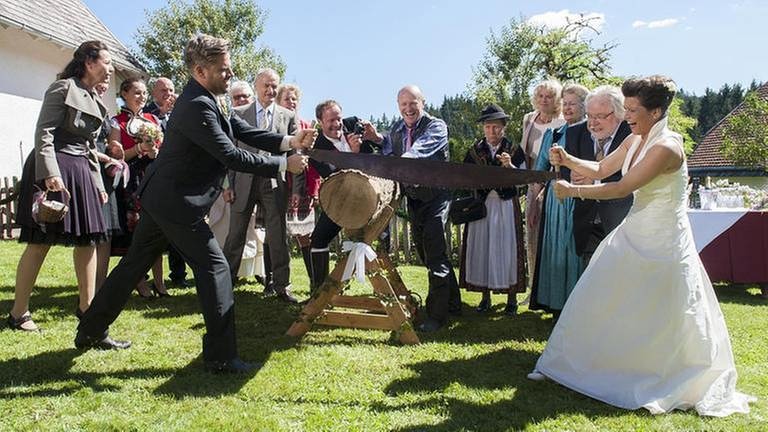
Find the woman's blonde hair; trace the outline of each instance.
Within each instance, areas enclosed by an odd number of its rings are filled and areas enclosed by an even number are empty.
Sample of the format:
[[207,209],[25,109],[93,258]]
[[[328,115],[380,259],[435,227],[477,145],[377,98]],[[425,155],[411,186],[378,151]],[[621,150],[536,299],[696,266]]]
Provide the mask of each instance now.
[[539,112],[539,108],[536,99],[537,94],[542,90],[547,91],[554,95],[554,115],[557,116],[562,112],[562,86],[560,82],[553,78],[551,78],[540,82],[535,86],[531,96],[531,103],[533,108]]

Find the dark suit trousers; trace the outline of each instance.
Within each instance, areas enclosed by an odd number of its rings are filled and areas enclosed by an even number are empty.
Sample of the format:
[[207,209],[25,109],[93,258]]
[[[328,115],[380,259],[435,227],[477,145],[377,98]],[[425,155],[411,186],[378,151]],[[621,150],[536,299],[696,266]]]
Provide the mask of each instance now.
[[623,198],[596,202],[597,212],[600,218],[600,223],[590,223],[587,228],[591,230],[590,235],[582,255],[582,262],[585,269],[597,247],[607,235],[620,225],[625,218],[633,202],[633,195]]
[[229,265],[231,276],[235,279],[241,262],[251,215],[256,204],[260,205],[263,211],[266,234],[265,242],[269,249],[269,258],[274,288],[279,291],[290,285],[290,253],[288,241],[286,222],[286,201],[284,186],[280,185],[276,188],[271,188],[271,178],[254,177],[254,183],[244,211],[240,212],[232,210],[230,214],[230,226],[223,250]]
[[109,275],[80,322],[79,330],[89,336],[106,335],[110,324],[115,321],[123,309],[131,293],[161,253],[166,250],[169,240],[190,266],[196,281],[196,287],[207,332],[203,337],[203,360],[230,360],[237,357],[234,317],[234,297],[227,262],[207,223],[203,219],[191,225],[175,223],[161,216],[151,215],[146,209],[141,212],[140,220],[134,232],[132,242],[127,253]]
[[320,215],[311,236],[311,249],[327,249],[334,238],[338,235],[341,230],[341,227],[335,223],[323,212]]
[[426,311],[428,317],[443,323],[447,320],[449,309],[458,309],[461,305],[459,289],[455,274],[448,257],[447,245],[445,235],[445,226],[449,205],[450,194],[445,193],[427,201],[416,200],[409,197],[407,201],[415,249],[421,260],[428,267],[429,290],[426,302]]
[[171,281],[176,282],[183,282],[186,278],[186,264],[184,260],[179,253],[173,246],[169,246],[168,251],[168,264],[170,272],[169,277]]

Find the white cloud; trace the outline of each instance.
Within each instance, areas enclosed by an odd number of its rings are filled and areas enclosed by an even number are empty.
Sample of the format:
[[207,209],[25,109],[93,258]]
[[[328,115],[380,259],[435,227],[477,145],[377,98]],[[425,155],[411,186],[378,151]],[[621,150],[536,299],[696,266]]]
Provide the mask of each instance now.
[[588,20],[589,24],[598,31],[600,31],[605,22],[605,14],[595,12],[583,13],[572,13],[567,9],[556,11],[551,11],[529,17],[527,21],[529,24],[543,26],[550,29],[561,28],[578,19],[584,19]]
[[651,29],[664,28],[674,26],[680,22],[680,20],[676,18],[668,18],[664,19],[647,22],[641,20],[637,20],[632,23],[632,28],[646,28]]
[[670,27],[676,25],[679,21],[678,19],[674,18],[670,18],[661,20],[653,21],[652,21],[648,23],[648,27],[649,29]]

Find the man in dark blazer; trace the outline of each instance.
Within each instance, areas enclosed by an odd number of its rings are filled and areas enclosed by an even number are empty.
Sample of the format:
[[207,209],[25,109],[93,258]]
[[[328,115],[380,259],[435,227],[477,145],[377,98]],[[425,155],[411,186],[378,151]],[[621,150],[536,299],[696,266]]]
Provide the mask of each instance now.
[[[587,121],[571,127],[566,135],[566,151],[577,158],[594,161],[601,159],[615,150],[631,132],[624,118],[623,96],[620,89],[614,86],[601,86],[592,91],[586,98]],[[581,257],[585,268],[597,246],[603,238],[620,224],[626,216],[633,202],[633,195],[622,198],[610,200],[576,200],[574,208],[574,236],[576,251]],[[593,184],[595,180],[583,177],[574,172],[570,172],[570,181],[576,184]],[[600,182],[613,182],[622,178],[621,170],[604,179]]]
[[[258,205],[263,216],[266,233],[265,244],[265,294],[276,294],[279,299],[292,303],[297,303],[290,290],[290,253],[286,223],[288,196],[285,179],[281,176],[270,178],[246,172],[233,171],[229,174],[231,194],[228,198],[231,203],[229,230],[225,243],[222,249],[230,266],[230,271],[233,281],[236,280],[254,207]],[[280,78],[276,71],[267,68],[258,71],[255,80],[256,100],[249,104],[235,108],[234,113],[251,125],[285,135],[293,134],[297,130],[296,113],[274,103]],[[236,146],[256,153],[260,151],[241,141],[237,141]]]
[[232,141],[236,138],[253,146],[275,153],[285,152],[292,148],[310,148],[314,137],[314,131],[305,130],[292,137],[279,135],[252,127],[232,114],[218,97],[226,92],[232,75],[228,40],[198,34],[188,42],[185,52],[185,62],[192,77],[177,100],[167,127],[162,152],[148,170],[138,190],[143,208],[128,252],[110,274],[81,320],[75,342],[76,348],[120,349],[130,347],[130,342],[115,341],[108,336],[108,326],[119,316],[136,284],[170,243],[178,249],[193,271],[206,329],[203,339],[203,357],[206,370],[213,372],[248,372],[256,367],[239,359],[236,344],[234,324],[234,300],[229,268],[225,258],[205,220],[206,214],[220,193],[227,169],[245,171],[264,176],[275,177],[285,170],[300,172],[307,166],[306,158],[297,154],[287,158],[257,155],[235,147]]
[[[316,140],[314,148],[325,150],[359,153],[378,153],[378,147],[373,141],[363,141],[358,126],[367,123],[354,116],[343,118],[341,106],[335,100],[326,100],[317,105],[315,112],[322,131]],[[319,217],[311,236],[311,266],[310,285],[311,293],[315,292],[322,284],[329,272],[329,245],[342,229],[323,212]],[[323,179],[337,171],[336,167],[328,163],[311,159],[310,162]]]

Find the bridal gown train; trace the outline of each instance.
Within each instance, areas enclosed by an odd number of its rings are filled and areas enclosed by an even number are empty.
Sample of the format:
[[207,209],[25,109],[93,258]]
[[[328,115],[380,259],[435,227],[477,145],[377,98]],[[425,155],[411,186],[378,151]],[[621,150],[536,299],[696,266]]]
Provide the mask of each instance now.
[[[687,216],[687,168],[684,162],[676,172],[660,175],[635,192],[634,204],[624,222],[603,240],[573,291],[536,366],[538,372],[569,388],[609,404],[626,409],[645,408],[655,414],[693,407],[700,415],[725,416],[735,412],[746,413],[753,398],[736,391],[737,375],[727,329],[713,288],[696,250]],[[666,129],[666,119],[655,125],[637,159],[641,160],[651,146],[663,138],[674,139],[682,145],[680,136]],[[626,172],[640,141],[639,136],[628,152],[622,171]]]

